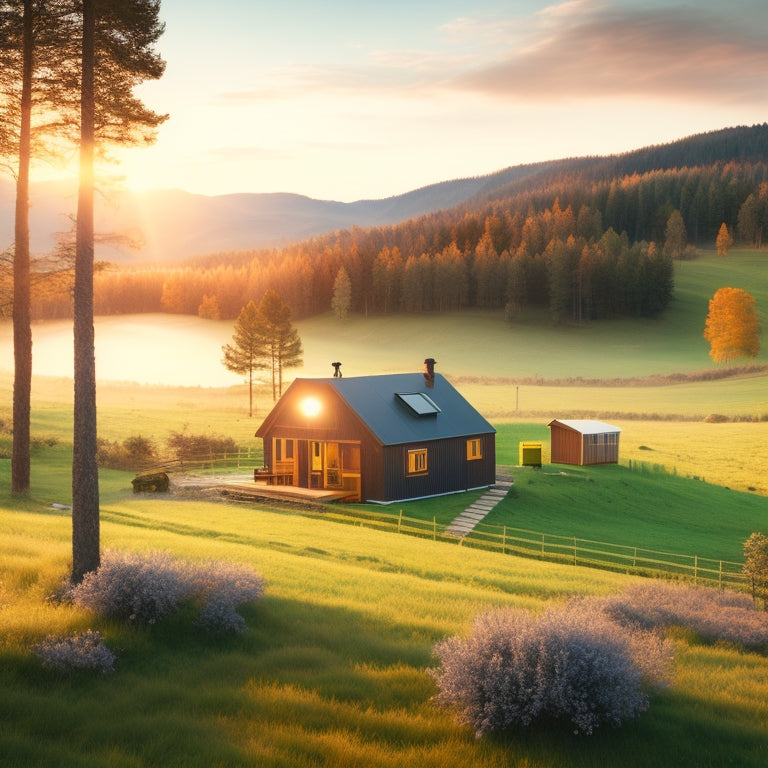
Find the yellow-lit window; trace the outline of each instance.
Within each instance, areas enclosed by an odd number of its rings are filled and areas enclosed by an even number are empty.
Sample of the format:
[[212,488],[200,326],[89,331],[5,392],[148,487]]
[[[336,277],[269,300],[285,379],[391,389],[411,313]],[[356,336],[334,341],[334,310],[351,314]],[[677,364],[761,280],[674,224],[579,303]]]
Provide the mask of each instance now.
[[467,440],[467,461],[482,459],[482,440],[479,438]]
[[427,449],[408,450],[408,474],[423,474],[427,472]]

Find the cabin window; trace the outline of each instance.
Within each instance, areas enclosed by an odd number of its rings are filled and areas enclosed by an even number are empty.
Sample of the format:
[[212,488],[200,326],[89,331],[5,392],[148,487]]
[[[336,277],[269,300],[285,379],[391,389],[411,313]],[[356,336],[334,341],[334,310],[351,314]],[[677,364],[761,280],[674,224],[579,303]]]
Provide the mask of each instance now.
[[312,471],[322,471],[323,467],[322,452],[322,447],[320,442],[313,441],[311,444],[311,467]]
[[427,448],[422,449],[408,450],[408,474],[412,475],[419,474],[426,474],[428,466],[427,455]]
[[274,445],[274,458],[276,462],[285,461],[291,461],[294,457],[294,441],[291,439],[276,438]]
[[482,459],[482,440],[478,437],[473,439],[468,439],[466,444],[467,458],[468,461]]

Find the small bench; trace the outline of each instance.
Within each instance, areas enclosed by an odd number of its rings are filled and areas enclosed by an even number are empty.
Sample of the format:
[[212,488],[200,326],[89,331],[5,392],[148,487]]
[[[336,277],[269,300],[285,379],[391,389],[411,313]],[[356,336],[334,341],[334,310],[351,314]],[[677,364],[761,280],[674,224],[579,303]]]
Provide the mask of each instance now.
[[263,468],[254,468],[254,482],[258,482],[262,481],[269,485],[292,485],[293,473],[279,472],[273,472],[269,470],[270,469],[265,467]]

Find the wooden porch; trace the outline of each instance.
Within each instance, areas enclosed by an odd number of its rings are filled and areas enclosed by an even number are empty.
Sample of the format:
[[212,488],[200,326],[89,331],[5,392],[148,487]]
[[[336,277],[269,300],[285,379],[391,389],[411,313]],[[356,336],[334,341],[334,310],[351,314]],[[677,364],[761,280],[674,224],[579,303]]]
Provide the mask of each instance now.
[[217,492],[222,495],[240,500],[254,500],[263,499],[279,501],[326,503],[348,499],[351,494],[347,490],[304,488],[287,484],[281,476],[281,484],[275,484],[275,478],[267,476],[254,480],[254,475],[232,474],[234,475],[202,476],[173,476],[171,481],[172,489],[181,491],[190,490]]

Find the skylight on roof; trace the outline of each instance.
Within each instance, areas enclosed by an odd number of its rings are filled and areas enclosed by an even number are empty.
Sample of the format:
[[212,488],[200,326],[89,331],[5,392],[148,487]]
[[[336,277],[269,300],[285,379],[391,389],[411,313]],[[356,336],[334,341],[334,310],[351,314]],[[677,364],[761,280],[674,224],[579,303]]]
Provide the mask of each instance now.
[[441,412],[441,410],[433,400],[424,393],[396,393],[396,396],[418,416],[433,415]]

